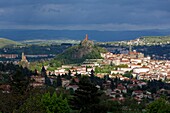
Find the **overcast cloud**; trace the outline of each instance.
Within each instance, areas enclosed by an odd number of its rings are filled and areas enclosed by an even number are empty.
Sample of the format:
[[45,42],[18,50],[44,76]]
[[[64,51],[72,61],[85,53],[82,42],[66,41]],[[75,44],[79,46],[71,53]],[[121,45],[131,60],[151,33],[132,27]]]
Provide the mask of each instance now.
[[170,0],[0,0],[0,29],[54,29],[85,30],[134,30],[155,29],[170,29]]

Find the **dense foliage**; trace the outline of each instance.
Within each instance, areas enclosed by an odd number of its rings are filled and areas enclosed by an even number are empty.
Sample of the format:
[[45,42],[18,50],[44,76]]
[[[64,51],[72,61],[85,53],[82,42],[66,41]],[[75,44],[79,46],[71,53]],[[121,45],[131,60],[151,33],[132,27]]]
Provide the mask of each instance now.
[[51,95],[48,91],[48,93],[46,93],[42,95],[39,94],[39,95],[29,97],[25,102],[19,109],[17,112],[20,113],[69,113],[70,111],[70,109],[66,98],[62,98],[64,97],[60,94],[58,97],[55,92]]
[[148,113],[170,113],[170,103],[164,99],[162,98],[160,98],[156,100],[148,105],[146,110],[147,112]]
[[75,92],[74,96],[72,101],[73,109],[76,109],[80,111],[80,113],[95,113],[95,112],[100,101],[100,95],[101,97],[102,93],[100,93],[98,88],[96,87],[95,86],[93,83],[91,83],[90,79],[87,77],[82,77],[78,85],[79,87]]

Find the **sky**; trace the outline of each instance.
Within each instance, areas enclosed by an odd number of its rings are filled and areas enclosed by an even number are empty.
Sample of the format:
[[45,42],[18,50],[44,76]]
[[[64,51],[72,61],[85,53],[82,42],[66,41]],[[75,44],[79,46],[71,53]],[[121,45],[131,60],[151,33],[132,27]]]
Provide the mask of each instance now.
[[0,0],[0,29],[39,29],[62,30],[90,30],[111,31],[137,30],[160,29],[170,29],[170,0]]

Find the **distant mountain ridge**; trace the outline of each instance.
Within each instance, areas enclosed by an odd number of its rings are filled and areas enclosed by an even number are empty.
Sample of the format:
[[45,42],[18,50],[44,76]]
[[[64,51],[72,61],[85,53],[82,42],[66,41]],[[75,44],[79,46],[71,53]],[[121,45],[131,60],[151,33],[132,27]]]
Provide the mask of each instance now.
[[0,32],[0,37],[6,37],[9,39],[17,41],[30,40],[41,39],[58,40],[64,39],[77,40],[81,40],[84,38],[85,34],[89,34],[89,38],[92,40],[102,42],[114,41],[131,40],[135,39],[139,37],[146,36],[165,36],[170,35],[170,29],[160,30],[147,30],[129,31],[106,31],[88,30],[19,30],[5,29],[1,29]]

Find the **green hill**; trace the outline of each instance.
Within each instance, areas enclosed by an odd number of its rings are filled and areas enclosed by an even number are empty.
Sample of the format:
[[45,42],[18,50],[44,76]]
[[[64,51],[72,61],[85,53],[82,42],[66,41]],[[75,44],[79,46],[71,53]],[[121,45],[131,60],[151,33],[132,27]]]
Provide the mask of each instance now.
[[81,45],[77,45],[72,47],[68,49],[62,53],[56,56],[51,62],[51,66],[55,66],[63,64],[77,64],[81,63],[87,59],[100,59],[101,57],[100,53],[105,52],[107,52],[107,50],[103,48],[96,46],[95,46],[93,42],[88,40],[84,40],[79,44]]
[[43,65],[49,65],[48,70],[55,70],[57,66],[58,67],[59,67],[64,64],[80,64],[87,59],[100,59],[101,57],[100,53],[106,52],[108,51],[104,48],[99,47],[94,45],[95,46],[87,46],[78,45],[71,47],[64,51],[63,53],[59,54],[53,59],[49,61],[44,61],[40,62],[30,63],[30,67],[29,68],[34,71],[36,68],[39,72],[40,71]]
[[82,41],[81,42],[79,45],[73,46],[64,51],[63,53],[59,54],[54,58],[53,59],[39,62],[31,63],[30,64],[29,68],[32,70],[38,69],[36,70],[40,71],[43,65],[49,65],[48,70],[54,70],[58,67],[59,67],[64,64],[80,64],[87,59],[100,59],[102,58],[100,54],[101,53],[107,52],[108,51],[104,48],[99,47],[95,45],[94,45],[93,41],[88,41],[90,40],[86,39]]
[[95,46],[91,48],[87,48],[79,46],[76,46],[72,47],[68,49],[63,53],[56,56],[55,60],[58,60],[62,62],[62,64],[67,64],[82,63],[84,61],[86,60],[84,59],[100,59],[101,57],[100,53],[103,52],[105,52],[105,49]]
[[18,45],[19,43],[8,39],[2,38],[0,38],[0,48],[2,48],[6,46],[13,45]]

